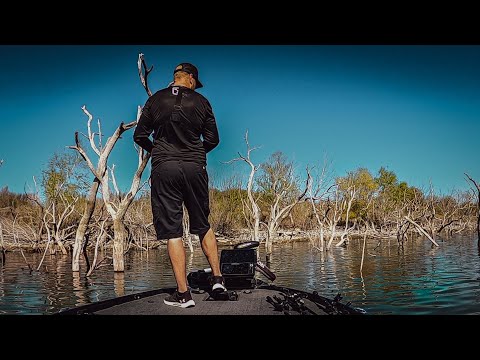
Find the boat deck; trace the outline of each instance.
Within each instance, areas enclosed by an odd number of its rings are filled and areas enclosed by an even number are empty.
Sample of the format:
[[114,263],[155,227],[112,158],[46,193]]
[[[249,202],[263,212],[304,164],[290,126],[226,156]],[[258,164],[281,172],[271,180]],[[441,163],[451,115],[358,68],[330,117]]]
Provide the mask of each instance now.
[[288,297],[288,291],[269,287],[263,287],[246,290],[235,290],[237,300],[220,299],[213,300],[208,292],[192,292],[192,296],[196,304],[193,308],[182,308],[165,305],[163,301],[168,294],[173,292],[173,288],[154,290],[147,292],[120,297],[62,311],[59,315],[80,315],[84,314],[107,315],[327,315],[327,312],[315,303],[305,298],[298,298]]
[[[156,295],[141,299],[128,302],[95,312],[95,314],[104,315],[205,315],[284,315],[283,311],[274,311],[274,306],[266,300],[267,296],[273,297],[275,295],[281,297],[281,292],[263,289],[253,289],[249,291],[241,290],[237,291],[238,296],[238,300],[208,300],[211,296],[207,293],[191,293],[196,305],[186,309],[165,305],[163,301],[168,294],[166,293]],[[316,308],[318,313],[325,314],[312,303],[305,305],[315,311]],[[295,311],[288,312],[296,315],[301,313]],[[306,303],[310,301],[305,300]]]

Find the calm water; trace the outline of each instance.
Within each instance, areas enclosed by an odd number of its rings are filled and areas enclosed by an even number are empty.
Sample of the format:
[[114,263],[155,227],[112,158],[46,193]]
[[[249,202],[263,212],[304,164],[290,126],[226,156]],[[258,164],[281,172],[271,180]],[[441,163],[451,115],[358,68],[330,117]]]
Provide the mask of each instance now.
[[[346,301],[363,308],[370,314],[480,314],[480,257],[476,237],[458,237],[439,241],[440,247],[434,249],[428,240],[418,239],[407,243],[403,249],[398,247],[395,240],[384,240],[376,250],[377,240],[368,240],[362,276],[359,271],[361,258],[362,240],[353,240],[347,248],[336,248],[329,253],[323,254],[311,249],[308,244],[303,242],[275,247],[270,268],[277,274],[276,284],[310,291],[316,290],[323,296],[334,297],[339,291]],[[83,272],[77,277],[72,276],[69,256],[47,256],[40,272],[30,273],[20,253],[7,253],[6,265],[0,267],[0,314],[50,314],[62,309],[161,287],[175,285],[165,248],[148,252],[130,252],[126,258],[127,269],[123,276],[114,276],[112,267],[104,267],[95,271],[90,279],[86,279]],[[192,256],[187,253],[188,270],[209,267],[200,249],[196,249]],[[36,267],[40,261],[42,254],[26,254],[27,260]]]

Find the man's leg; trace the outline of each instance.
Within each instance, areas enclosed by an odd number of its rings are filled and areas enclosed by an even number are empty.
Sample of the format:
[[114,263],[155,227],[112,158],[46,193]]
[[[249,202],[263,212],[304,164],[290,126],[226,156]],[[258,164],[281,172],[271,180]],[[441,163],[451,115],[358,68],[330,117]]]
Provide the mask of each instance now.
[[168,252],[177,284],[178,291],[182,293],[187,291],[187,288],[185,250],[183,245],[182,238],[174,238],[168,240],[167,245]]
[[184,163],[185,174],[187,174],[184,200],[189,214],[191,229],[191,233],[199,235],[203,251],[209,263],[213,273],[212,282],[212,291],[225,291],[224,280],[221,275],[218,252],[217,241],[208,221],[208,217],[210,212],[209,201],[208,176],[205,165],[194,163]]
[[199,236],[201,241],[202,249],[211,267],[214,276],[221,276],[219,261],[217,242],[214,233],[211,228],[204,234]]

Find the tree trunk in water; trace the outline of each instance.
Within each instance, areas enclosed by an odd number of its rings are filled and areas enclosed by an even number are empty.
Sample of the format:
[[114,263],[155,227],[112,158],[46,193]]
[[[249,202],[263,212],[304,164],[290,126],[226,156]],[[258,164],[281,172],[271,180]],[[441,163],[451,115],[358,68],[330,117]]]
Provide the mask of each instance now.
[[[88,225],[95,209],[96,197],[100,182],[96,177],[91,186],[87,200],[86,206],[78,227],[76,233],[75,241],[73,250],[72,265],[72,272],[79,272],[79,263],[80,257],[82,250],[82,244],[84,240]],[[86,247],[87,243],[86,241],[83,247]]]
[[125,227],[123,223],[123,218],[116,218],[113,222],[114,228],[114,232],[113,255],[113,262],[114,272],[124,272],[124,245],[126,233]]
[[478,247],[480,247],[480,195],[479,193],[479,197],[478,208],[479,208],[477,216],[477,229],[478,243]]
[[349,199],[346,215],[345,226],[343,234],[341,236],[341,240],[334,246],[338,247],[342,245],[348,240],[349,220],[349,214],[351,207],[353,199],[354,194],[350,200]]
[[336,226],[334,223],[331,227],[331,232],[329,241],[326,247],[327,252],[329,249],[330,251],[331,245],[335,237],[336,227]]
[[259,237],[259,232],[260,224],[259,217],[257,216],[254,221],[254,228],[253,235],[254,237],[253,241],[260,241]]
[[477,245],[480,249],[480,188],[478,192],[477,217]]
[[[42,238],[44,226],[43,225],[43,221],[40,221],[38,230],[37,231],[37,238],[35,242],[34,249],[36,252],[38,244],[40,243]],[[40,214],[40,219],[44,218],[43,217],[43,209]]]
[[59,248],[63,255],[67,255],[68,254],[67,250],[62,241],[61,236],[59,230],[60,229],[55,229],[55,241],[58,248]]
[[322,222],[320,225],[320,235],[319,233],[320,240],[319,238],[320,242],[320,251],[323,251],[324,249],[325,244],[324,243],[324,230]]
[[272,253],[272,248],[273,248],[272,244],[272,240],[269,236],[267,239],[266,246],[266,252],[268,255]]
[[267,255],[271,254],[272,253],[273,243],[273,238],[275,231],[275,229],[271,229],[273,228],[269,226],[267,232],[266,247],[266,251]]
[[114,290],[117,297],[124,296],[125,294],[125,274],[122,272],[118,272],[114,273]]
[[60,239],[57,239],[56,241],[57,245],[62,253],[63,255],[67,255],[68,253],[65,247]]
[[477,201],[478,199],[477,208],[477,227],[478,245],[479,249],[480,247],[480,185],[472,178],[466,173],[465,174],[470,181],[474,184],[477,190]]
[[1,222],[0,225],[0,257],[2,264],[2,266],[5,262],[5,250],[4,245],[3,228]]

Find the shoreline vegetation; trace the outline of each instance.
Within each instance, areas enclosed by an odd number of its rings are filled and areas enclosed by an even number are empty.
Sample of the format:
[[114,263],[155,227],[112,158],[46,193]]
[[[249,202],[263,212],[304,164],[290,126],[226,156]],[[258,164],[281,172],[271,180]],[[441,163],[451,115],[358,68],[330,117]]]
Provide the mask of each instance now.
[[[304,173],[281,151],[274,152],[263,163],[256,163],[251,155],[260,147],[250,146],[247,130],[244,136],[246,150],[224,164],[226,173],[233,169],[228,164],[239,162],[241,170],[213,183],[210,173],[210,225],[217,235],[220,244],[254,240],[264,246],[268,258],[274,244],[305,239],[318,251],[329,251],[334,246],[346,246],[353,237],[396,239],[400,247],[412,237],[423,236],[437,246],[436,237],[476,231],[480,236],[480,185],[465,172],[466,182],[474,184],[468,191],[452,191],[448,194],[437,193],[432,182],[425,188],[414,187],[398,179],[396,173],[382,166],[374,175],[367,168],[358,168],[335,178],[328,159],[317,165],[307,166]],[[120,190],[115,177],[115,165],[108,159],[118,141],[130,141],[134,145],[129,131],[135,128],[142,111],[138,106],[136,120],[128,123],[121,122],[112,134],[102,134],[101,120],[96,121],[97,131],[92,128],[93,116],[84,105],[82,110],[86,117],[86,135],[76,131],[73,135],[74,145],[68,146],[64,152],[53,154],[37,179],[33,176],[33,184],[27,184],[23,194],[10,192],[7,186],[0,190],[0,262],[5,261],[6,251],[25,250],[43,252],[43,260],[47,253],[72,255],[72,272],[80,272],[80,256],[93,248],[95,254],[91,263],[87,257],[87,276],[91,274],[103,260],[97,260],[98,250],[107,249],[115,272],[124,272],[124,255],[133,249],[147,250],[163,243],[155,240],[148,181],[140,181],[151,155],[136,147],[138,161],[127,192]],[[152,94],[147,79],[153,67],[147,68],[143,54],[139,54],[137,65],[139,77],[148,97]],[[198,244],[198,238],[190,236],[188,214],[184,208],[184,242],[191,252]]]
[[[50,255],[61,254],[60,248],[56,246],[44,236],[41,240],[34,240],[20,237],[17,235],[29,232],[19,224],[15,234],[8,230],[4,232],[6,219],[0,217],[0,227],[2,240],[0,249],[6,253],[22,250],[28,252],[40,252],[45,251],[48,245]],[[298,228],[290,229],[280,229],[273,241],[273,245],[283,245],[298,242],[308,242],[314,248],[321,250],[318,246],[319,230],[303,230]],[[348,233],[348,240],[369,239],[396,241],[400,247],[408,238],[415,239],[424,238],[428,241],[427,237],[420,231],[412,230],[403,242],[399,241],[398,233],[394,231],[386,232],[367,230],[350,229]],[[129,238],[125,246],[125,254],[132,250],[146,251],[156,249],[167,245],[167,239],[157,240],[153,233],[148,236],[138,239]],[[228,235],[217,232],[215,233],[219,246],[231,246],[252,240],[252,233],[250,229],[232,230]],[[474,235],[474,224],[465,225],[461,226],[455,231],[446,231],[441,233],[443,240],[455,235]],[[189,249],[189,243],[194,247],[199,246],[199,239],[197,235],[190,234],[188,239],[183,237],[185,247]],[[71,238],[62,240],[63,247],[67,250],[68,255],[72,253],[75,239]],[[335,228],[334,235],[334,243],[342,240],[344,226]],[[111,251],[113,246],[112,241],[106,240],[98,245],[104,251]],[[265,246],[267,231],[259,231],[261,245]],[[324,237],[329,239],[332,235],[332,231],[324,230]],[[90,243],[87,249],[92,251],[95,247],[95,243]],[[347,247],[350,241],[344,241],[341,245]],[[327,251],[332,248],[322,249]]]

